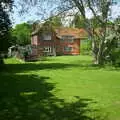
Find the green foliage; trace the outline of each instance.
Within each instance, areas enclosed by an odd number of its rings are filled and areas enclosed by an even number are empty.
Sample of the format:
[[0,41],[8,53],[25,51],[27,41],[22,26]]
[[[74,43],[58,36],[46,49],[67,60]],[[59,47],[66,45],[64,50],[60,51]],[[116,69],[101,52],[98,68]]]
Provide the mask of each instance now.
[[34,22],[32,27],[34,32],[35,31],[36,31],[40,33],[40,34],[45,33],[52,33],[50,32],[54,31],[55,28],[60,27],[62,26],[62,22],[60,17],[56,16],[58,17],[52,17],[45,21],[44,23],[40,24],[40,21],[38,21]]
[[9,31],[11,27],[11,22],[9,16],[9,11],[11,10],[13,2],[13,0],[0,0],[0,71],[3,69],[4,61],[3,60],[3,56],[1,54],[3,54],[3,52],[6,52],[9,46],[9,42],[11,35],[10,37],[10,32]]
[[106,46],[104,50],[104,54],[105,58],[108,58],[104,60],[108,61],[107,60],[112,63],[112,65],[116,66],[120,66],[120,44],[119,46],[120,40],[120,26],[116,24],[117,25],[113,25],[107,32],[109,33],[107,35],[105,44]]
[[11,27],[11,22],[9,18],[9,10],[11,9],[13,1],[11,0],[0,0],[0,52],[3,51],[7,51],[7,49],[9,45],[10,34],[9,31]]
[[70,25],[71,27],[80,28],[85,28],[85,23],[83,17],[77,14],[74,16],[74,18],[71,23]]
[[62,25],[61,17],[57,16],[58,17],[53,17],[48,21],[51,22],[52,26],[57,27],[61,27]]
[[120,48],[117,48],[113,50],[111,56],[111,60],[113,65],[117,67],[120,67]]
[[12,38],[13,38],[11,42],[12,42],[12,44],[24,45],[22,46],[29,44],[30,44],[31,38],[32,26],[30,24],[26,23],[21,23],[23,24],[18,24],[14,27],[16,28],[13,28],[11,32],[12,34]]
[[41,28],[42,28],[43,31],[50,29],[51,31],[51,27],[53,29],[57,27],[61,27],[62,25],[61,17],[57,16],[56,17],[52,17],[47,20],[43,23]]
[[81,40],[80,51],[81,54],[84,55],[91,55],[92,47],[92,45],[91,40],[87,39],[83,40]]
[[98,19],[102,19],[101,18],[100,16],[95,16],[97,17],[91,17],[93,18],[89,19],[89,21],[93,29],[98,28],[100,27],[100,23]]
[[120,15],[119,17],[115,19],[114,23],[116,24],[120,24]]
[[112,54],[111,55],[113,59],[112,61],[115,66],[119,66],[120,68],[120,25],[116,24],[115,27],[115,31],[116,35],[115,33],[115,39],[113,39],[115,44],[114,45],[114,49],[112,50]]

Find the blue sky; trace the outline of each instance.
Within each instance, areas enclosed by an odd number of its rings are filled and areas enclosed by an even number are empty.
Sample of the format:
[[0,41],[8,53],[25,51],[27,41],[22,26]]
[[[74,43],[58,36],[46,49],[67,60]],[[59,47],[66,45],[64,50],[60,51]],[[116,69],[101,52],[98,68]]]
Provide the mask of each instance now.
[[[45,18],[41,18],[44,16],[38,15],[36,15],[37,9],[38,8],[31,9],[29,13],[22,15],[21,16],[18,12],[20,8],[20,5],[17,4],[18,0],[15,0],[15,2],[16,8],[15,6],[13,10],[14,12],[12,16],[13,25],[19,24],[23,22],[30,21],[32,21],[44,19]],[[114,19],[118,16],[120,16],[120,0],[115,0],[119,3],[117,5],[113,5],[112,10],[112,19]],[[91,13],[89,11],[87,14],[88,17],[91,17]],[[46,15],[47,17],[47,12]]]

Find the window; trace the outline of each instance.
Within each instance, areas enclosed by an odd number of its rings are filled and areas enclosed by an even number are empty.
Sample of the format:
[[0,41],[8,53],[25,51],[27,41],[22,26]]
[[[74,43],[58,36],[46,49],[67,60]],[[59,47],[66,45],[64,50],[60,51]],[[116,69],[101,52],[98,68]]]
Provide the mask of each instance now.
[[51,40],[52,39],[51,34],[52,33],[44,33],[42,36],[42,40]]
[[64,51],[69,52],[73,51],[72,50],[72,47],[69,47],[65,46],[64,49]]
[[64,35],[63,37],[62,35],[61,41],[69,42],[73,42],[74,38],[74,36],[68,35]]
[[51,52],[51,47],[49,46],[45,47],[44,48],[44,52]]

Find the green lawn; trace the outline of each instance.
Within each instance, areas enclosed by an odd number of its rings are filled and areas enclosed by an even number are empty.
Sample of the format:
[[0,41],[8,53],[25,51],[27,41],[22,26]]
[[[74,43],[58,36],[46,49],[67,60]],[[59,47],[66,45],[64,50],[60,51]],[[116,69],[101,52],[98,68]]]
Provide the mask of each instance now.
[[7,64],[6,69],[3,73],[0,73],[0,104],[0,120],[120,120],[120,71],[118,68],[117,70],[111,67],[100,68],[92,65],[92,58],[88,56],[61,56],[59,57],[53,57],[47,58],[43,61],[35,62],[29,62],[25,63],[15,59],[14,58],[10,59],[6,59],[5,62]]

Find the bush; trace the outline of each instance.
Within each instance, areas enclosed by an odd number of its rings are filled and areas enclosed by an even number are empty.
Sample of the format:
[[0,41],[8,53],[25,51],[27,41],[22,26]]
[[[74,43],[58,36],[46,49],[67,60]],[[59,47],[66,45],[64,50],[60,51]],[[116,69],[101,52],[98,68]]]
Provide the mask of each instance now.
[[81,40],[81,44],[80,49],[81,54],[86,55],[91,55],[92,48],[91,41],[88,39],[84,39],[86,40]]
[[116,48],[116,49],[112,51],[111,58],[112,64],[117,67],[120,67],[120,49],[118,48]]

